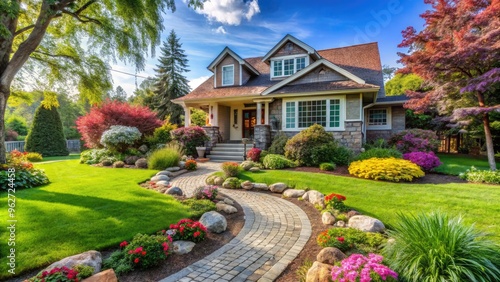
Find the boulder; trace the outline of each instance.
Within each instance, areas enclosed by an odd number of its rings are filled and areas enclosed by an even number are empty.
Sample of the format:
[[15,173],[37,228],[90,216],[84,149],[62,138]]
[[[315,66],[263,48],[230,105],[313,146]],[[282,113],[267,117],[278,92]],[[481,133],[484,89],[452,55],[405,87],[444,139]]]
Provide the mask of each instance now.
[[337,221],[334,225],[334,226],[339,227],[345,227],[346,225],[346,223],[342,220]]
[[234,177],[229,177],[222,183],[222,187],[224,188],[231,189],[235,189],[240,187],[240,184],[238,178]]
[[324,196],[323,194],[319,192],[314,190],[311,190],[307,192],[301,197],[305,200],[308,200],[311,204],[321,206],[323,209],[325,206],[324,200]]
[[118,282],[117,276],[116,275],[113,269],[107,269],[107,270],[100,272],[90,277],[83,280],[81,281],[84,282]]
[[215,177],[214,180],[214,185],[216,185],[221,186],[224,182],[225,181],[224,178],[220,177]]
[[332,225],[334,224],[336,219],[330,212],[327,211],[322,214],[322,223],[325,225]]
[[331,273],[332,265],[326,264],[316,261],[315,261],[312,266],[308,271],[306,277],[306,282],[327,282],[331,281]]
[[303,196],[305,194],[305,190],[288,189],[283,192],[283,196],[289,198],[297,198]]
[[214,180],[217,177],[214,175],[212,175],[210,176],[205,179],[205,183],[209,185],[215,185]]
[[181,188],[177,187],[172,187],[167,190],[166,190],[165,194],[180,196],[183,196],[183,192]]
[[178,167],[179,166],[181,168],[185,168],[185,166],[186,162],[184,161],[179,161]]
[[254,189],[261,190],[269,190],[268,186],[266,185],[268,184],[262,183],[254,183]]
[[140,152],[144,154],[148,152],[149,149],[147,145],[143,144],[144,145],[141,145],[138,149]]
[[189,241],[185,241],[179,240],[181,241],[174,241],[173,244],[173,252],[176,254],[186,254],[192,251],[192,250],[196,244],[193,242]]
[[245,161],[240,164],[240,167],[246,171],[247,171],[253,167],[254,167],[255,164],[251,161]]
[[224,232],[226,230],[227,226],[227,222],[224,216],[223,216],[219,213],[215,211],[211,211],[203,214],[199,221],[202,224],[206,227],[209,232],[218,233]]
[[275,183],[269,186],[269,190],[275,193],[283,193],[288,186],[284,183]]
[[349,219],[348,225],[350,228],[354,228],[365,232],[382,232],[386,229],[385,228],[384,224],[379,220],[375,218],[363,215],[355,215]]
[[68,257],[67,257],[48,266],[45,270],[49,271],[54,268],[60,268],[64,266],[70,268],[72,268],[77,265],[83,265],[90,266],[94,268],[94,274],[100,272],[102,263],[102,258],[101,253],[97,251],[92,250],[83,253]]
[[245,181],[241,183],[241,186],[243,189],[250,190],[253,188],[254,184],[252,182],[248,181]]
[[351,210],[347,213],[347,217],[350,218],[356,215],[360,215],[362,214],[355,210]]
[[321,250],[317,256],[317,261],[321,263],[332,265],[336,263],[341,261],[347,257],[344,253],[337,248],[331,247],[326,247]]
[[155,183],[158,185],[166,186],[170,184],[169,181],[162,180]]
[[162,171],[161,171],[156,174],[156,176],[163,175],[170,177],[173,177],[173,173],[169,171],[164,171],[166,170]]
[[258,167],[253,167],[249,169],[249,171],[255,173],[256,172],[260,172],[261,169]]
[[165,171],[175,172],[180,170],[180,167],[170,167],[164,170],[167,170]]
[[135,165],[135,162],[139,159],[141,158],[138,156],[126,156],[124,160],[124,162],[128,165]]
[[148,166],[147,159],[145,158],[141,158],[139,159],[135,162],[135,166],[138,168],[147,168]]
[[156,175],[151,178],[151,181],[155,182],[162,181],[169,181],[170,179],[170,177],[165,175]]
[[226,204],[222,202],[218,202],[216,205],[217,212],[218,211],[223,211],[227,214],[237,213],[237,209],[234,206]]
[[224,198],[223,202],[229,205],[234,205],[234,201],[228,198]]

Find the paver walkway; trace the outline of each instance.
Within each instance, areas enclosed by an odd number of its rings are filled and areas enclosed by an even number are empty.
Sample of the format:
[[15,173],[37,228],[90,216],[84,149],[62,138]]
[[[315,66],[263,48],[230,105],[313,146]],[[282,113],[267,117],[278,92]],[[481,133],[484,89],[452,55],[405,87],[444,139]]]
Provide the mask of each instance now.
[[[261,193],[247,191],[223,189],[223,193],[237,201],[243,208],[245,215],[245,223],[239,234],[231,241],[218,250],[201,260],[162,280],[160,282],[187,281],[272,281],[278,277],[300,252],[308,240],[311,234],[311,226],[307,216],[300,208],[285,200]],[[182,188],[189,196],[195,188],[204,184],[204,180],[209,174],[219,170],[220,164],[216,163],[199,164],[199,169],[195,172],[182,175],[174,179],[171,184]]]

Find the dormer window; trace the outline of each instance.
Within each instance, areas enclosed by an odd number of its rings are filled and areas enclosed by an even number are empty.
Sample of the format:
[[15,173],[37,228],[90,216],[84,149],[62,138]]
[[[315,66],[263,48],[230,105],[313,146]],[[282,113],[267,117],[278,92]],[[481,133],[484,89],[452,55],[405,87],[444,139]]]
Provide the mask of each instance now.
[[309,63],[309,58],[304,56],[288,56],[284,57],[275,58],[271,59],[271,77],[273,78],[290,76],[302,69],[306,67]]
[[222,86],[227,86],[234,85],[234,65],[227,65],[222,67]]

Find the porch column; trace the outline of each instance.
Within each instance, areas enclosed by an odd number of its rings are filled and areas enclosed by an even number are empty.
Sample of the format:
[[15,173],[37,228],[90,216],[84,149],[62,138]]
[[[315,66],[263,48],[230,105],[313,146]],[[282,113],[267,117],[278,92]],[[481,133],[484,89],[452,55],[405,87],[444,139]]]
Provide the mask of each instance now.
[[269,125],[269,102],[265,102],[265,123],[263,124],[268,125]]
[[257,113],[257,118],[256,125],[261,125],[261,121],[262,115],[261,110],[262,112],[262,106],[261,102],[257,102],[257,111],[256,115]]
[[218,126],[218,103],[210,103],[209,106],[209,116],[210,124],[213,126]]
[[185,119],[184,124],[186,127],[191,126],[191,119],[190,112],[190,108],[185,105],[183,105]]

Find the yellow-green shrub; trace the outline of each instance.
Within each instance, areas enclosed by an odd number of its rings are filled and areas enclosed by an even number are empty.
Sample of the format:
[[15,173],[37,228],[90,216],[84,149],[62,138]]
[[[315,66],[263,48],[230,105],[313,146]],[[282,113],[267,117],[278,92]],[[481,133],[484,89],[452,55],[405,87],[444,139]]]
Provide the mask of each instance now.
[[363,178],[378,180],[386,180],[394,182],[405,181],[411,181],[415,178],[422,177],[426,174],[421,170],[419,166],[407,160],[392,158],[373,158],[365,160],[352,162],[349,168],[349,172],[351,175]]

